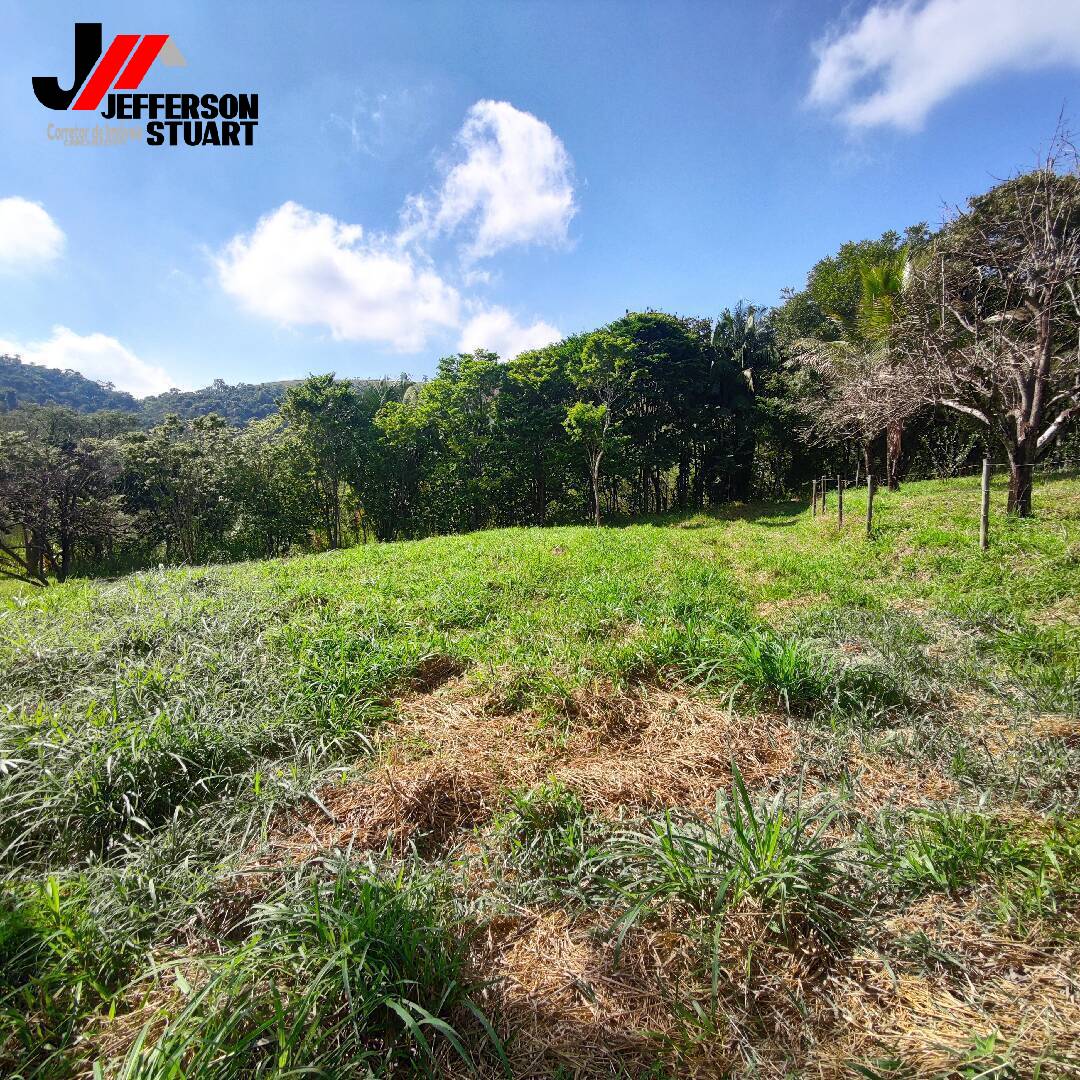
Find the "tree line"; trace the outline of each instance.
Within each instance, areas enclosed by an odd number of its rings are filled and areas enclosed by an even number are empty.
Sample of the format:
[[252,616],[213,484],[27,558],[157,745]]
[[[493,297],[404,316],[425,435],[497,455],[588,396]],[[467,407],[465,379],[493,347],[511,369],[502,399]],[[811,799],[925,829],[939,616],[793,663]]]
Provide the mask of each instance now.
[[[774,310],[740,304],[711,319],[655,311],[629,312],[606,326],[503,361],[485,350],[442,358],[432,379],[358,382],[320,374],[284,387],[276,409],[238,426],[214,411],[202,416],[167,415],[147,429],[129,409],[82,414],[60,406],[14,408],[0,417],[0,573],[41,584],[77,573],[114,573],[159,562],[199,563],[507,525],[604,520],[804,494],[813,476],[872,470],[896,487],[908,472],[948,475],[993,446],[1010,462],[1010,511],[1031,513],[1031,467],[1065,447],[1080,413],[1080,172],[1061,141],[1041,166],[974,197],[934,233],[925,224],[846,245],[811,268],[804,289],[788,291]],[[225,401],[231,389],[220,381],[211,390]]]

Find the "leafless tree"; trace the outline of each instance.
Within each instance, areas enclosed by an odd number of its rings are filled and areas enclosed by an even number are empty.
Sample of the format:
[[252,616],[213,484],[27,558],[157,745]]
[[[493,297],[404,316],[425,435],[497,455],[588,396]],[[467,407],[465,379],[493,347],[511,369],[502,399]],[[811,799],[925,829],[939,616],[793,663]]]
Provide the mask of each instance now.
[[1075,150],[1060,136],[1039,168],[1009,180],[974,198],[940,231],[927,251],[914,260],[903,295],[897,338],[905,352],[903,375],[883,396],[898,395],[896,409],[912,398],[944,406],[977,420],[1003,448],[1010,467],[1008,510],[1023,517],[1031,514],[1032,471],[1080,414],[1080,171]]
[[[798,362],[813,374],[802,395],[809,436],[823,442],[852,441],[859,447],[865,473],[871,472],[870,447],[881,433],[902,432],[904,424],[925,404],[921,396],[910,394],[911,377],[903,366],[898,366],[893,350],[875,344],[805,339],[796,343],[794,352]],[[896,454],[886,454],[891,487],[896,485]]]
[[855,440],[860,446],[866,471],[870,471],[869,449],[875,438],[884,431],[886,438],[886,478],[890,491],[899,488],[904,425],[923,403],[892,391],[905,377],[896,369],[903,366],[903,358],[894,347],[898,308],[908,275],[909,251],[906,245],[886,257],[863,263],[859,268],[861,296],[855,316],[846,318],[835,313],[830,316],[840,336],[832,340],[805,339],[796,343],[796,358],[816,376],[809,389],[812,415],[811,433],[823,440]]

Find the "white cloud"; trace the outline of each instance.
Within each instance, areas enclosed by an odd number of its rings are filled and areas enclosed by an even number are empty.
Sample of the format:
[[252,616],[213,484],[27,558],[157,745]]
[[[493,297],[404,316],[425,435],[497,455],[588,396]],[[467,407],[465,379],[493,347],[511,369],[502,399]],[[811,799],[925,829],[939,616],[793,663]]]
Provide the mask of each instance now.
[[[492,284],[493,274],[473,264],[512,245],[566,244],[568,224],[576,211],[570,158],[549,125],[505,102],[479,101],[470,109],[456,138],[457,162],[449,166],[437,191],[406,198],[395,235],[376,234],[290,201],[260,219],[250,233],[236,235],[214,258],[221,287],[251,312],[287,326],[324,326],[339,340],[385,343],[403,352],[416,352],[441,331],[460,330],[463,348],[486,347],[508,355],[555,340],[559,331],[542,320],[523,327],[502,307],[483,308],[464,297],[430,261],[423,242],[445,234],[458,238],[464,260],[450,276],[464,290]],[[380,98],[373,116],[381,117],[387,102]]]
[[522,352],[544,346],[560,339],[562,335],[557,328],[541,320],[526,326],[520,325],[511,313],[504,308],[496,306],[479,311],[463,327],[458,346],[460,352],[471,352],[481,348],[497,353],[502,359],[511,359]]
[[0,340],[0,353],[17,354],[27,363],[66,370],[74,370],[95,381],[112,383],[116,388],[140,397],[161,393],[178,384],[161,367],[145,362],[114,338],[101,333],[81,335],[64,326],[54,326],[51,338],[44,341],[24,344]]
[[1080,2],[1073,0],[908,0],[873,4],[857,22],[817,44],[817,66],[809,91],[809,102],[834,110],[842,121],[854,128],[887,125],[917,131],[933,108],[958,90],[997,73],[1061,65],[1080,66]]
[[460,298],[457,291],[432,270],[420,264],[408,251],[379,241],[365,240],[363,228],[288,202],[259,220],[251,234],[236,236],[215,260],[221,286],[252,312],[288,326],[323,325],[339,340],[385,342],[402,351],[418,351],[433,331],[458,326]]
[[563,144],[546,122],[505,102],[483,100],[473,104],[455,141],[463,158],[450,168],[437,192],[431,197],[415,196],[407,201],[401,238],[404,243],[427,234],[451,233],[464,228],[470,235],[463,254],[471,260],[490,256],[510,246],[537,244],[558,246],[566,244],[569,223],[576,212],[571,160]]
[[64,233],[41,204],[16,196],[0,198],[0,272],[20,272],[33,269],[53,261],[61,254],[65,240]]

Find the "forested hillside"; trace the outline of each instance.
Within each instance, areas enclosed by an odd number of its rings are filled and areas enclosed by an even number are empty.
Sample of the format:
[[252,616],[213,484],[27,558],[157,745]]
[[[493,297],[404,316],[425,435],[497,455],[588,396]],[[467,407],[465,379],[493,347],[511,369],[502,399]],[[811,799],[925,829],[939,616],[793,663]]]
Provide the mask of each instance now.
[[[160,423],[169,415],[189,419],[214,413],[236,427],[263,418],[276,411],[286,390],[301,380],[283,380],[252,384],[248,383],[230,384],[221,379],[202,389],[188,391],[173,389],[165,393],[138,399],[107,384],[96,382],[75,371],[66,371],[23,362],[18,356],[0,354],[0,413],[10,413],[25,407],[55,405],[86,413],[107,410],[132,411],[145,426]],[[382,382],[376,379],[348,379],[357,388]]]
[[89,379],[75,371],[65,371],[22,362],[19,356],[0,355],[0,412],[10,412],[29,405],[58,405],[80,412],[107,410],[138,411],[139,402],[131,395]]

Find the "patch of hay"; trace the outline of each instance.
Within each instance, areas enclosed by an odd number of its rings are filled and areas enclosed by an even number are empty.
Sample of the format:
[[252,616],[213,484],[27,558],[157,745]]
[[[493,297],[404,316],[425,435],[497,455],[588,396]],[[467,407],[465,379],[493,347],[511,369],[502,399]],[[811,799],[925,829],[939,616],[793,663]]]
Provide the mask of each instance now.
[[380,850],[388,846],[400,852],[411,840],[420,846],[437,845],[452,834],[488,820],[497,794],[497,783],[491,774],[480,769],[453,768],[441,763],[426,763],[386,768],[365,781],[328,786],[317,792],[318,804],[286,833],[272,838],[270,847],[275,857],[301,863],[329,849]]
[[183,1009],[192,995],[204,987],[208,977],[205,965],[187,957],[157,955],[155,959],[160,973],[160,981],[139,983],[125,991],[115,1013],[101,1012],[88,1018],[77,1039],[76,1052],[80,1058],[81,1076],[92,1075],[94,1061],[121,1061],[139,1037],[143,1036],[147,1047],[154,1046],[163,1034],[167,1023]]
[[1080,748],[1080,718],[1064,714],[1045,714],[1035,718],[1031,727],[1031,732],[1035,737],[1060,739],[1069,748]]
[[601,688],[576,695],[566,708],[570,731],[566,737],[531,713],[499,714],[495,700],[465,696],[467,687],[448,682],[436,693],[414,696],[400,703],[399,720],[384,731],[378,740],[384,763],[368,777],[322,787],[311,806],[285,820],[272,831],[271,848],[274,856],[303,861],[331,848],[380,849],[388,844],[398,849],[410,841],[436,848],[461,838],[461,833],[486,822],[513,789],[526,789],[554,777],[575,791],[586,805],[600,813],[623,809],[649,811],[672,807],[708,812],[714,807],[717,790],[730,787],[732,759],[750,784],[761,784],[793,768],[796,737],[778,716],[739,718],[685,693],[643,687],[631,692]]
[[618,965],[614,961],[614,949],[599,936],[606,923],[573,920],[566,912],[555,910],[524,912],[494,919],[475,943],[471,964],[476,976],[487,983],[480,1000],[512,1035],[507,1049],[516,1077],[549,1077],[558,1065],[578,1076],[642,1075],[658,1060],[664,1034],[672,1034],[675,1026],[670,1007],[671,999],[690,968],[686,937],[670,929],[630,933]]
[[828,597],[820,593],[807,594],[782,598],[770,601],[764,601],[755,605],[756,612],[767,621],[774,623],[783,623],[789,616],[816,606],[825,607],[829,602]]
[[917,902],[882,926],[883,940],[919,932],[959,960],[960,970],[929,973],[886,964],[878,953],[863,954],[854,959],[837,1002],[845,1022],[816,1065],[821,1076],[851,1076],[848,1062],[898,1056],[920,1076],[949,1076],[977,1037],[997,1034],[997,1053],[1006,1054],[1022,1071],[1046,1056],[1073,1062],[1069,1067],[1044,1063],[1042,1076],[1080,1075],[1080,987],[1075,979],[1080,948],[1035,940],[1014,940],[979,919],[977,899],[953,900],[935,896]]
[[793,769],[795,756],[795,733],[777,716],[738,717],[691,696],[652,688],[641,688],[631,694],[590,694],[577,698],[575,723],[565,755],[550,769],[554,776],[575,791],[585,804],[601,812],[616,807],[651,811],[674,806],[706,813],[714,809],[717,789],[730,789],[732,760],[737,764],[748,784],[756,787]]
[[952,800],[958,796],[960,789],[956,781],[932,769],[885,754],[867,754],[854,748],[848,755],[848,771],[852,779],[852,800],[855,810],[863,814],[873,814],[885,807],[902,810],[928,806]]

